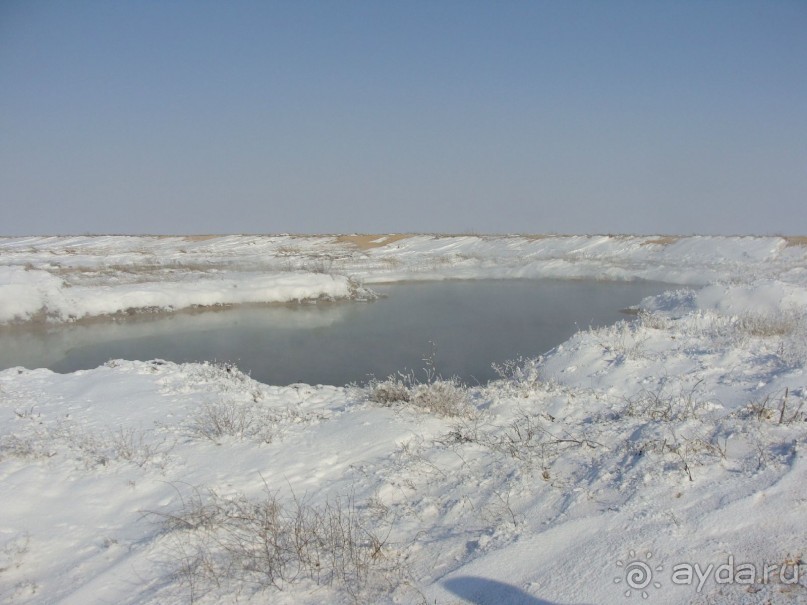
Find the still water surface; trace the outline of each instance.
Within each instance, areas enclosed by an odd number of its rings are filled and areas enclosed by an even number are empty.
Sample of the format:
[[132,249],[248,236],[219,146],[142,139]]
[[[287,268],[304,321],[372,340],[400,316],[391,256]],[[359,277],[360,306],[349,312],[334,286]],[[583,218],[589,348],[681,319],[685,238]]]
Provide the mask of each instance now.
[[643,297],[660,293],[670,285],[647,282],[562,281],[558,280],[486,280],[407,283],[373,287],[385,297],[370,303],[347,302],[306,305],[236,307],[224,310],[137,317],[44,328],[17,328],[0,330],[0,369],[17,366],[46,367],[61,373],[93,368],[111,359],[162,359],[181,362],[210,360],[232,362],[259,381],[280,385],[298,382],[340,385],[388,375],[400,370],[421,370],[434,342],[437,368],[443,376],[456,376],[473,385],[497,377],[490,364],[522,356],[538,356],[567,339],[579,329],[611,323],[626,317],[619,310],[638,303]]

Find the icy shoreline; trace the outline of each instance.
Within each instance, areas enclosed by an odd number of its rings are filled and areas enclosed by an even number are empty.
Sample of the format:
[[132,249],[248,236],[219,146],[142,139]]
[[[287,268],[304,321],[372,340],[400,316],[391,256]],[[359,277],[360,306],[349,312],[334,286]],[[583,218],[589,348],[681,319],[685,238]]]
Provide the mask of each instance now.
[[[119,361],[71,374],[16,368],[0,372],[0,600],[12,603],[418,603],[623,603],[627,594],[656,603],[807,603],[807,535],[805,531],[807,464],[807,271],[806,250],[779,238],[686,238],[654,244],[650,238],[411,237],[393,241],[247,236],[191,241],[180,238],[48,238],[1,240],[0,249],[7,271],[42,272],[75,288],[100,292],[109,278],[169,285],[232,278],[233,272],[268,272],[277,264],[277,275],[332,279],[330,273],[370,282],[410,277],[525,276],[640,278],[655,275],[693,286],[645,300],[637,318],[610,327],[580,332],[541,360],[524,360],[501,368],[502,380],[474,389],[439,379],[417,384],[398,379],[357,387],[263,385],[225,365]],[[673,568],[712,569],[703,582],[674,581]],[[652,580],[643,584],[627,573],[645,563]],[[209,269],[176,260],[182,254],[211,264]],[[716,581],[720,565],[731,571],[731,581]]]

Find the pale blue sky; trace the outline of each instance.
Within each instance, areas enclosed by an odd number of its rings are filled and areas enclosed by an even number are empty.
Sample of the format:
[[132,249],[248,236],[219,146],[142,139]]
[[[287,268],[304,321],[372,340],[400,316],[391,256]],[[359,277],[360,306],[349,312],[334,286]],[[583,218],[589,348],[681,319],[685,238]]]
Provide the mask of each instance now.
[[0,0],[0,234],[94,233],[464,232],[807,233],[807,1],[567,1],[502,2],[398,1],[96,1]]

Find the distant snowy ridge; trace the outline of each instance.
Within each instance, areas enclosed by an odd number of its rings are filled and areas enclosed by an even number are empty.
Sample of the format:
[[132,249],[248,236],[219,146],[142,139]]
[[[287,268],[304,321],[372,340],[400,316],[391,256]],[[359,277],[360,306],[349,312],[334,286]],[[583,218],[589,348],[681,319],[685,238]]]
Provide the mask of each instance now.
[[774,237],[533,236],[452,236],[424,235],[368,236],[230,236],[79,236],[0,238],[0,324],[41,318],[58,321],[135,311],[246,303],[275,303],[323,298],[340,299],[364,296],[356,285],[427,279],[544,278],[625,280],[646,279],[696,287],[723,281],[748,283],[762,278],[799,285],[807,282],[807,248],[792,238]]

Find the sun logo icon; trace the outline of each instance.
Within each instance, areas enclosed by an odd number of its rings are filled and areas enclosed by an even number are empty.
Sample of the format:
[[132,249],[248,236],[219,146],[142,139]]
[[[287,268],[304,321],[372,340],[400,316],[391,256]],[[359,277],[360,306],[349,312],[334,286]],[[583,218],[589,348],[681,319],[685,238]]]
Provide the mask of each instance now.
[[651,566],[652,553],[648,551],[645,555],[645,561],[637,558],[636,552],[632,550],[629,553],[629,560],[625,562],[619,559],[616,563],[617,567],[624,569],[624,576],[618,576],[614,578],[614,584],[621,584],[623,580],[628,589],[623,593],[627,597],[632,596],[634,590],[640,593],[643,599],[647,599],[650,596],[646,589],[652,585],[656,590],[661,588],[661,583],[653,580],[653,573],[663,571],[663,564],[659,564],[654,567]]

